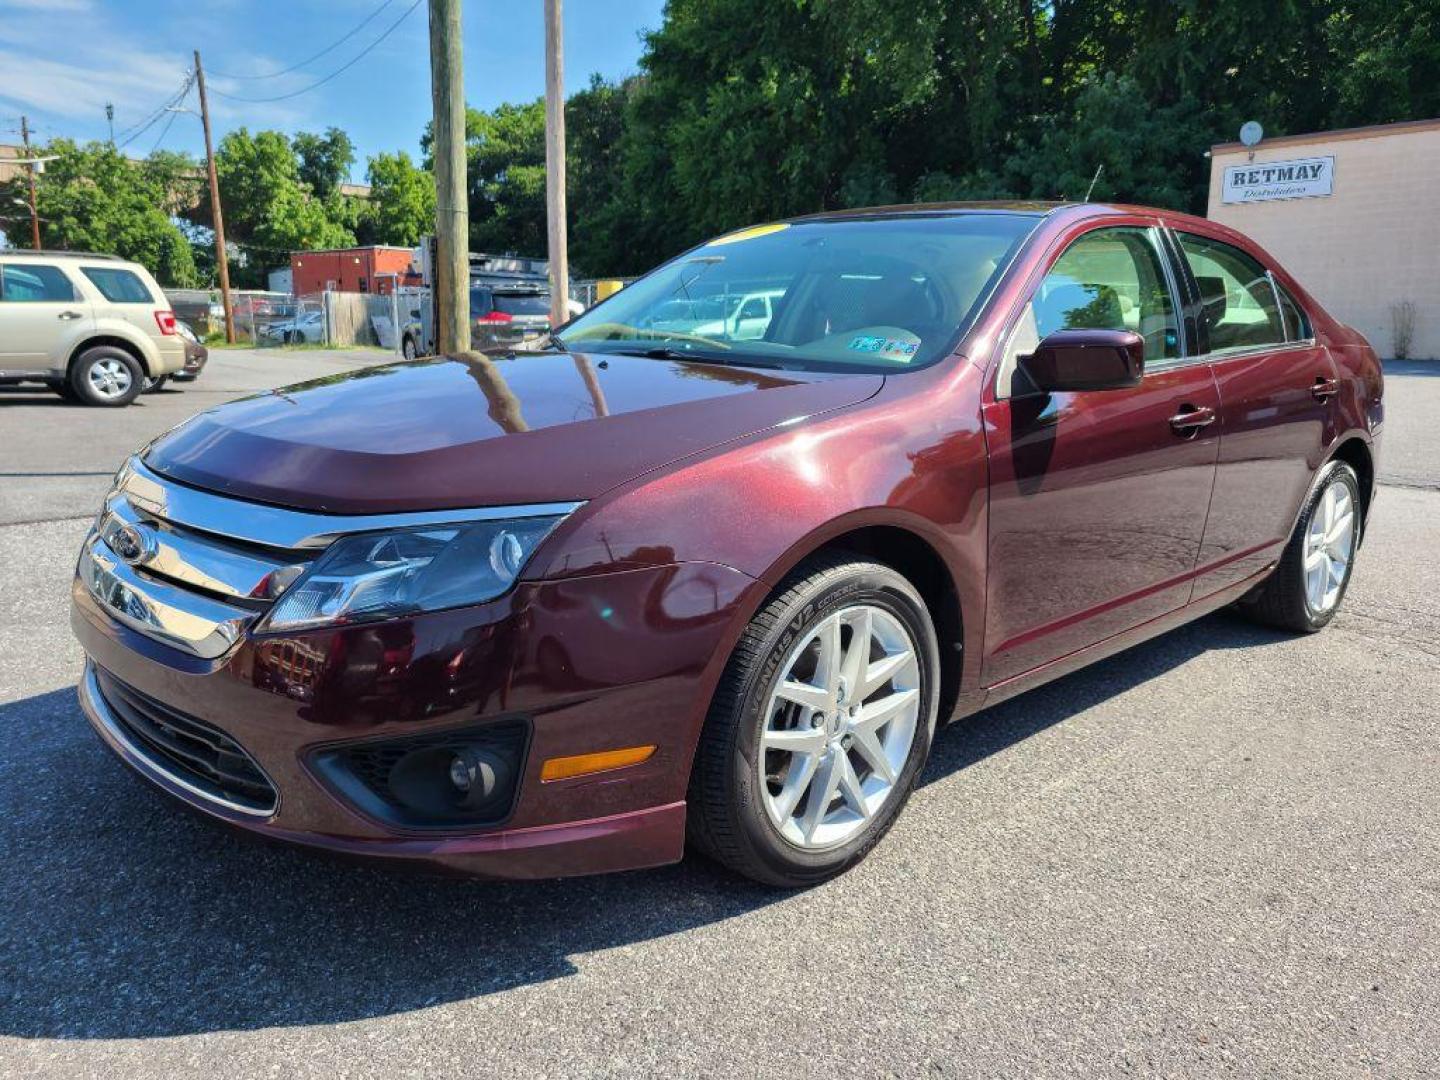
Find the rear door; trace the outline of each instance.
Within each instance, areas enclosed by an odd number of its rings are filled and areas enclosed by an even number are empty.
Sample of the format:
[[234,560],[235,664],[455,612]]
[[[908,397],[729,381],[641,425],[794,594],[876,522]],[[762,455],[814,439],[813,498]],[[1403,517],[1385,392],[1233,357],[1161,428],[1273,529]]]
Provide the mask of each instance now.
[[1194,593],[1197,599],[1256,574],[1279,557],[1313,477],[1333,439],[1338,371],[1327,349],[1312,336],[1309,318],[1259,258],[1231,243],[1194,233],[1173,233],[1188,286],[1201,300],[1200,349],[1213,370],[1219,394],[1220,442],[1215,484]]
[[71,349],[89,329],[93,319],[91,306],[59,265],[36,262],[28,259],[0,260],[0,373],[25,374],[63,372]]
[[[984,682],[990,687],[1184,606],[1189,598],[1212,487],[1217,446],[1214,419],[1219,400],[1208,364],[1185,354],[1171,263],[1161,255],[1159,229],[1152,223],[1093,228],[1070,240],[1044,273],[1010,329],[982,412],[990,464],[989,561]],[[1014,363],[1050,332],[1068,328],[1128,329],[1140,333],[1146,342],[1144,378],[1135,388],[1032,396],[1011,396]]]

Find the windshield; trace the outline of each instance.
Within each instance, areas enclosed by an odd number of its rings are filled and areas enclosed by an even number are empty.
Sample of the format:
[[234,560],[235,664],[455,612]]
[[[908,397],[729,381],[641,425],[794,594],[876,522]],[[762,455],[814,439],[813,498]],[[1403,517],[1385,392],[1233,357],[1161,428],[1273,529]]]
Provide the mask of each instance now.
[[559,336],[566,347],[582,351],[684,354],[702,360],[819,371],[902,371],[924,366],[946,355],[975,314],[976,308],[1039,219],[1025,213],[963,212],[880,216],[767,225],[722,237],[677,257],[574,320]]

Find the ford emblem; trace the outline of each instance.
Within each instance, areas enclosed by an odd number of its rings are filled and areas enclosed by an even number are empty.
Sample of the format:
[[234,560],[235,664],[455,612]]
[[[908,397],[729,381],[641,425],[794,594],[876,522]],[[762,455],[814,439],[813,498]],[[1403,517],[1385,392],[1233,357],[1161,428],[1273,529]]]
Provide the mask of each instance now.
[[156,545],[153,537],[148,530],[142,530],[133,525],[125,525],[112,532],[109,538],[110,545],[118,557],[128,564],[135,565],[148,561],[156,552]]

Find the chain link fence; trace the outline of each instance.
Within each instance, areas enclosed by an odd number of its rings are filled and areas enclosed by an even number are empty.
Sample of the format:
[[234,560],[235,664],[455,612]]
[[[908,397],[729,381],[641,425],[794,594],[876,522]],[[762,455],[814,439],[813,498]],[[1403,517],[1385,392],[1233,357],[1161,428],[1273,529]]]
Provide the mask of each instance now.
[[[407,327],[418,325],[423,310],[431,303],[429,287],[402,287],[390,295],[328,291],[297,296],[277,292],[233,289],[230,294],[237,343],[265,347],[321,344],[339,348],[365,346],[397,351]],[[165,292],[178,318],[188,324],[202,340],[224,339],[225,323],[219,291],[173,289]],[[588,308],[594,304],[602,281],[582,280],[571,282],[571,298]],[[628,284],[631,279],[609,279]]]

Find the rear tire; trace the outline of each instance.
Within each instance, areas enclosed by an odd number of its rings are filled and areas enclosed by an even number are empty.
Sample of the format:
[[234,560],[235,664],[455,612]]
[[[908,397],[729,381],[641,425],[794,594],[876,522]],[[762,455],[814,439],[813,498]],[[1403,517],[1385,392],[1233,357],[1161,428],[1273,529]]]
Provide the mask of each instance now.
[[1265,582],[1241,601],[1238,609],[1257,622],[1300,633],[1316,633],[1332,620],[1348,587],[1363,528],[1359,482],[1352,466],[1335,460],[1324,468],[1315,484],[1277,567]]
[[414,339],[407,335],[402,342],[402,352],[404,360],[411,361],[416,359],[417,354],[416,345]]
[[141,392],[145,377],[139,362],[127,352],[114,346],[96,346],[81,353],[72,366],[69,375],[69,384],[77,400],[87,405],[102,407],[120,407],[131,403]]
[[828,555],[812,561],[795,571],[777,590],[742,635],[721,678],[699,741],[689,789],[688,830],[692,844],[736,872],[772,886],[811,886],[843,872],[864,857],[887,832],[902,809],[928,756],[936,720],[939,661],[938,643],[925,603],[910,582],[890,567],[846,555]]

